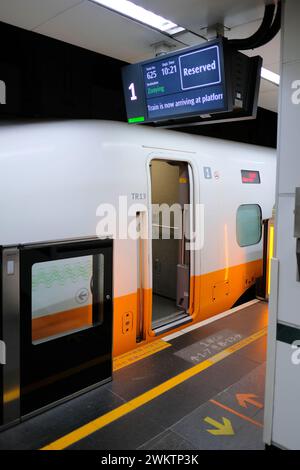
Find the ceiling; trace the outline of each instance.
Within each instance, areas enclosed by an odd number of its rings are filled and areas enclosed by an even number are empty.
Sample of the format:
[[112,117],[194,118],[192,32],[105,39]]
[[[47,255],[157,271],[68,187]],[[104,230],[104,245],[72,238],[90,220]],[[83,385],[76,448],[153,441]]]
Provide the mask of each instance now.
[[[153,57],[154,53],[153,43],[166,42],[170,46],[176,48],[197,44],[206,41],[200,37],[206,34],[206,27],[220,22],[226,26],[226,36],[230,38],[242,38],[247,37],[254,33],[260,25],[264,10],[265,0],[132,0],[137,4],[163,16],[181,26],[186,28],[189,32],[181,36],[179,42],[157,31],[119,15],[88,0],[0,0],[0,21],[8,23],[100,53],[132,63]],[[257,50],[246,52],[250,55],[260,54],[264,60],[264,67],[279,74],[280,52],[280,33],[269,44]],[[278,92],[278,87],[262,79],[259,101],[259,105],[267,109],[277,112]]]

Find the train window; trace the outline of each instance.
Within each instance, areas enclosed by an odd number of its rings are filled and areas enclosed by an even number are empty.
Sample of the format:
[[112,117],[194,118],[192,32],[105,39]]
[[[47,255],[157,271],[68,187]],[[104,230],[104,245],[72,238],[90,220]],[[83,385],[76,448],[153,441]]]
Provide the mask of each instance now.
[[260,206],[256,204],[248,204],[246,205],[242,205],[238,208],[237,212],[236,223],[236,229],[237,241],[240,247],[244,247],[254,245],[260,242],[262,234],[262,214]]
[[[35,263],[32,267],[32,339],[33,343],[52,339],[54,337],[61,336],[94,326],[102,322],[102,314],[104,290],[104,254],[92,255],[59,259]],[[97,303],[97,309],[93,308]]]

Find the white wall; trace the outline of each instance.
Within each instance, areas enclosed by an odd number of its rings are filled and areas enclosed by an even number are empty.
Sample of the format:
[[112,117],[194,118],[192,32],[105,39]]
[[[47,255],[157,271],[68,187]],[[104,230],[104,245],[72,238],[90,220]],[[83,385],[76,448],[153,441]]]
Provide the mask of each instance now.
[[[270,324],[270,337],[269,341],[266,404],[267,410],[274,391],[273,409],[268,411],[265,417],[265,426],[270,429],[269,437],[265,432],[265,441],[288,449],[300,449],[300,408],[299,403],[300,377],[300,366],[293,365],[291,361],[292,349],[290,344],[282,341],[276,341],[276,329],[272,325],[285,324],[292,327],[299,328],[299,340],[300,338],[300,284],[297,280],[296,243],[294,236],[295,187],[300,187],[300,104],[294,104],[291,97],[295,91],[292,87],[294,80],[300,80],[300,30],[299,26],[300,14],[300,0],[285,0],[282,30],[282,53],[279,133],[277,189],[276,222],[276,242],[275,255],[279,262],[278,287],[271,293]],[[277,347],[273,349],[275,341]]]

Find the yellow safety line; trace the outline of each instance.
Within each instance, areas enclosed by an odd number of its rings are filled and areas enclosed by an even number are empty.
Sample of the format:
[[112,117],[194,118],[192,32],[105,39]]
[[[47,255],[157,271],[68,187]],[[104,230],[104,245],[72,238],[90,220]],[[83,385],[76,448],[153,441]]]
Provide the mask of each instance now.
[[253,342],[262,337],[267,333],[267,327],[244,339],[223,351],[181,373],[137,397],[75,430],[44,447],[40,450],[62,450],[85,438],[104,427],[142,406],[168,391],[212,366],[213,365]]
[[122,368],[132,364],[147,357],[165,349],[171,346],[171,344],[165,341],[161,340],[157,340],[147,344],[127,353],[117,356],[113,361],[113,371],[116,371]]

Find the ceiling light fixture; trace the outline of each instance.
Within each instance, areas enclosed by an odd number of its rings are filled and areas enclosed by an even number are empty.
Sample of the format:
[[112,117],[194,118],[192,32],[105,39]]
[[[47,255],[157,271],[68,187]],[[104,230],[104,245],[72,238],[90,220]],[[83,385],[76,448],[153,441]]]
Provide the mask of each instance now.
[[167,19],[141,7],[132,2],[128,0],[92,0],[93,2],[117,12],[125,16],[129,17],[147,25],[170,35],[174,35],[185,30],[186,29],[181,27]]
[[[137,5],[131,1],[127,0],[89,0],[91,1],[125,16],[159,30],[172,36],[185,30],[185,28],[179,26],[175,23],[142,7]],[[266,80],[278,85],[280,84],[280,75],[277,74],[265,68],[261,68],[261,77]]]
[[266,80],[273,83],[278,86],[280,85],[280,75],[277,74],[265,68],[262,68],[261,71],[261,77]]

